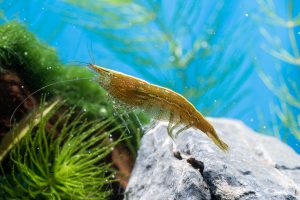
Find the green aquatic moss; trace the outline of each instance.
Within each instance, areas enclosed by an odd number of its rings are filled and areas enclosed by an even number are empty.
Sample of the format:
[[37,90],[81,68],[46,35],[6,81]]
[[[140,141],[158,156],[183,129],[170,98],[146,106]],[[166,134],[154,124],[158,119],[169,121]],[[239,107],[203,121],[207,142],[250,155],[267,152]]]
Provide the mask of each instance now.
[[[57,108],[46,115],[39,115],[39,124],[35,126],[36,118],[31,118],[27,124],[29,128],[26,135],[11,151],[9,164],[5,163],[6,169],[8,165],[10,170],[0,177],[0,197],[7,199],[107,199],[111,192],[109,185],[113,180],[113,172],[108,164],[102,160],[111,152],[113,148],[119,141],[111,141],[110,136],[118,127],[108,130],[106,129],[113,123],[112,119],[101,121],[86,121],[83,115],[74,116],[73,110],[68,110],[64,113],[53,123],[51,121]],[[43,107],[40,113],[42,113]]]
[[[36,39],[34,35],[30,33],[21,25],[16,22],[12,22],[0,26],[0,62],[2,71],[5,70],[14,71],[23,78],[25,82],[31,89],[36,90],[42,85],[48,84],[59,79],[62,73],[62,69],[58,59],[54,50],[41,43]],[[31,81],[26,81],[25,78],[29,80]]]
[[[105,98],[103,89],[95,82],[87,80],[75,80],[82,78],[88,78],[93,79],[94,74],[83,67],[65,65],[61,64],[54,49],[37,40],[33,34],[27,31],[25,27],[16,22],[11,22],[0,26],[0,69],[1,73],[5,73],[7,71],[14,72],[19,75],[22,80],[22,83],[30,89],[31,93],[45,87],[36,94],[39,100],[40,94],[48,94],[48,98],[55,96],[59,96],[71,105],[76,105],[94,117],[107,117],[110,111],[108,102]],[[71,82],[70,79],[76,79]]]

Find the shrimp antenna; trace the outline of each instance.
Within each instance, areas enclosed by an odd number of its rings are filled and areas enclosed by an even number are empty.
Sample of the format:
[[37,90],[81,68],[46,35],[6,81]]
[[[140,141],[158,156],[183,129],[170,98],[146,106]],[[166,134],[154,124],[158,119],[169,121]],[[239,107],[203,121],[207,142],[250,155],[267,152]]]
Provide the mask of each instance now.
[[92,59],[92,63],[95,64],[94,51],[93,47],[93,43],[91,41],[91,53]]
[[87,62],[86,62],[74,60],[67,63],[72,64],[81,64],[88,65],[91,63]]
[[95,63],[94,53],[93,48],[93,44],[91,40],[90,47],[87,46],[89,56],[93,64]]
[[73,79],[65,80],[52,83],[42,87],[39,89],[35,91],[26,97],[14,110],[10,118],[10,128],[12,124],[12,120],[16,112],[23,103],[30,98],[35,94],[40,91],[51,86],[67,82],[69,82],[81,80],[93,80],[90,78],[75,78]]

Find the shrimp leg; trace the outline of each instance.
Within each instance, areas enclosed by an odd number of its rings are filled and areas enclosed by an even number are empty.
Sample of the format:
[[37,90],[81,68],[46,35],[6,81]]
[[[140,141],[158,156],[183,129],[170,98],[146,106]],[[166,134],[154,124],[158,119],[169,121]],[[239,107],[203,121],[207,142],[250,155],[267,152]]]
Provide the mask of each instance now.
[[155,117],[152,118],[154,118],[153,123],[152,121],[148,127],[147,128],[147,132],[146,130],[145,134],[149,132],[151,130],[156,126],[158,125],[156,124],[158,124],[160,119],[161,119],[163,115],[163,111],[160,109],[158,113]]
[[192,127],[193,125],[194,124],[189,124],[180,129],[175,133],[175,138],[177,138],[180,133]]
[[[172,134],[174,130],[181,124],[180,120],[177,122],[172,126],[170,131],[171,131]],[[173,133],[172,135],[174,136]],[[176,139],[176,134],[175,137]]]
[[170,115],[168,127],[167,128],[168,134],[174,141],[174,137],[173,132],[176,127],[178,127],[178,124],[179,126],[181,122],[180,119],[176,122],[176,118],[174,114],[175,113],[170,112]]

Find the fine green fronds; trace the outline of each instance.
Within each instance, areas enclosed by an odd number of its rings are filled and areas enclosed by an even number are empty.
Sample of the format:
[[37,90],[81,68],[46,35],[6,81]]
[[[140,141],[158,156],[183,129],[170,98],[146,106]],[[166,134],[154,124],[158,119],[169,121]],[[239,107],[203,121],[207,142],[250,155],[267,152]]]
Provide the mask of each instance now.
[[26,135],[10,153],[10,162],[5,164],[4,169],[0,178],[0,196],[7,199],[106,199],[110,193],[109,183],[113,182],[113,172],[109,164],[104,163],[103,159],[111,152],[113,148],[119,141],[111,141],[110,134],[119,128],[107,129],[113,123],[112,119],[101,121],[87,121],[83,115],[76,116],[72,110],[67,110],[56,118],[57,116],[52,113],[41,116],[39,124],[35,127],[33,119],[30,123],[30,127]]
[[130,112],[129,114],[125,112],[122,112],[118,114],[119,123],[123,124],[124,129],[124,133],[123,133],[125,137],[124,141],[133,158],[135,159],[137,157],[137,153],[140,146],[141,140],[142,137],[145,131],[143,127],[145,125],[149,122],[149,117],[146,115],[140,112],[138,113],[134,112]]
[[[37,116],[30,116],[26,118],[13,130],[5,135],[3,139],[1,140],[0,145],[0,163],[2,160],[11,149],[28,133],[32,125],[33,126],[34,126],[38,124],[42,118],[41,116],[46,115],[54,109],[57,104],[58,104],[59,100],[56,100],[48,106],[42,110],[42,113],[38,113]],[[33,124],[29,123],[30,120],[33,121]]]
[[[265,22],[265,27],[261,28],[261,32],[267,42],[263,47],[267,52],[269,52],[275,59],[274,63],[278,63],[279,68],[275,68],[276,65],[271,66],[280,75],[278,79],[272,79],[269,75],[264,72],[261,72],[261,77],[266,85],[274,94],[279,102],[279,106],[273,106],[269,109],[277,116],[273,120],[273,132],[285,141],[292,135],[300,142],[300,91],[299,78],[298,76],[300,72],[300,48],[299,43],[297,43],[296,37],[299,37],[299,31],[297,32],[300,26],[300,12],[295,4],[299,2],[297,1],[289,0],[285,14],[279,14],[278,2],[274,2],[270,0],[258,0],[261,10],[261,14],[258,19]],[[286,33],[286,35],[273,34],[275,29]],[[265,28],[268,26],[272,27],[272,33],[270,33],[270,28]],[[283,42],[288,37],[288,42],[287,44]],[[297,142],[292,142],[297,145]]]

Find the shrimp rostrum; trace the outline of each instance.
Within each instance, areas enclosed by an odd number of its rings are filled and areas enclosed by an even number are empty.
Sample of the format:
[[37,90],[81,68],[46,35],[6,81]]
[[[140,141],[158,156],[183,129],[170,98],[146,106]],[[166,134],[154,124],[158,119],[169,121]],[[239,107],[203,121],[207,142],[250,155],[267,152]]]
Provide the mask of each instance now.
[[181,132],[190,128],[199,129],[209,137],[221,150],[226,151],[228,150],[228,145],[219,138],[215,129],[193,105],[185,98],[181,95],[169,89],[151,84],[145,81],[119,72],[101,67],[94,64],[89,64],[90,68],[99,74],[97,81],[111,96],[126,105],[139,108],[145,111],[156,110],[156,114],[155,119],[160,120],[165,120],[169,122],[167,128],[169,136],[173,139]]

